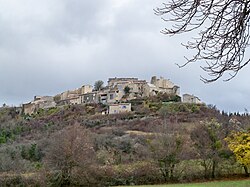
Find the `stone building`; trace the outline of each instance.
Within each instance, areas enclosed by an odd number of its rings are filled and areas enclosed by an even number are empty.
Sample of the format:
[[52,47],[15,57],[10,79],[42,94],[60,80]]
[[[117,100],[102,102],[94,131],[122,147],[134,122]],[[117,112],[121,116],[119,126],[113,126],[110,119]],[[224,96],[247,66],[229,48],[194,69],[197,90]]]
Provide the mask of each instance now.
[[114,89],[118,90],[117,94],[119,95],[117,97],[119,101],[125,94],[124,90],[126,86],[130,88],[129,94],[127,96],[128,98],[126,99],[133,99],[137,97],[142,97],[144,89],[144,85],[147,83],[146,80],[140,80],[137,78],[109,78],[108,83],[108,88],[110,89]]
[[188,94],[183,94],[183,103],[190,103],[201,104],[202,103],[200,99],[196,96]]
[[98,93],[96,90],[95,92],[91,92],[85,93],[80,95],[80,100],[81,104],[87,104],[94,103],[98,103]]
[[147,97],[157,95],[158,91],[159,92],[157,87],[154,85],[150,83],[148,83],[144,86],[143,90],[144,88],[143,93],[143,97]]
[[117,104],[109,104],[108,107],[108,114],[116,114],[130,112],[131,110],[131,103],[121,103]]
[[29,103],[23,104],[23,113],[25,114],[29,114],[29,115],[33,114],[36,110],[36,105],[34,103],[30,102]]
[[40,108],[42,109],[46,109],[51,108],[56,106],[56,104],[54,100],[54,97],[50,96],[35,96],[33,101],[29,102],[30,103],[23,104],[23,110],[24,114],[31,114],[35,112]]
[[109,78],[108,81],[108,87],[114,87],[114,86],[119,84],[120,85],[127,85],[129,83],[136,81],[138,81],[138,78],[120,78],[114,77],[116,78]]
[[[115,104],[123,102],[126,102],[130,100],[147,96],[152,96],[158,94],[159,92],[164,93],[179,95],[179,87],[174,84],[169,80],[165,79],[162,76],[158,79],[155,75],[148,84],[146,80],[140,80],[137,78],[116,78],[118,77],[108,79],[108,85],[99,91],[93,91],[93,87],[90,85],[84,85],[81,87],[73,90],[69,90],[56,95],[54,97],[46,96],[36,96],[32,102],[23,105],[24,113],[33,113],[40,108],[44,109],[56,106],[68,105],[81,104],[96,103],[111,104]],[[111,107],[111,111],[115,111],[112,108],[121,107],[120,105],[110,105]],[[128,92],[127,90],[125,94],[125,87],[129,87]],[[125,105],[122,107],[126,108]],[[123,111],[119,109],[118,111]]]
[[80,88],[78,88],[74,90],[69,90],[64,92],[60,94],[60,100],[65,100],[75,98],[82,94],[84,94],[92,92],[93,88],[91,85],[84,85]]
[[151,84],[156,86],[158,92],[167,93],[169,94],[180,95],[180,87],[176,85],[169,80],[167,79],[162,78],[164,77],[160,77],[159,79],[155,76],[154,75],[151,79]]

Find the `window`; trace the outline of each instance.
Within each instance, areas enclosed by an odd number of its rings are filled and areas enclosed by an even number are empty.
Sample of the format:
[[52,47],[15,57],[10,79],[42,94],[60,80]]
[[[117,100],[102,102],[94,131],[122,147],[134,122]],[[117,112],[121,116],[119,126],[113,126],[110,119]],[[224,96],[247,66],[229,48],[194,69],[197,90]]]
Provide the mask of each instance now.
[[114,99],[114,95],[112,94],[110,94],[110,100]]

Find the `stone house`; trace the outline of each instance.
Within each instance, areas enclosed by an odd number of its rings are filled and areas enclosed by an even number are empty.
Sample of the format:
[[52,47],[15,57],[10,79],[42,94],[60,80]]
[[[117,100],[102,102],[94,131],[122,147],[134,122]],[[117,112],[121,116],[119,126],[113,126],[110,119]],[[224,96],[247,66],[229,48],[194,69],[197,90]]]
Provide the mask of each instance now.
[[202,103],[200,99],[197,97],[193,95],[187,94],[183,94],[183,103],[190,103],[201,104]]
[[176,85],[169,80],[167,79],[162,78],[164,77],[160,77],[159,79],[155,76],[154,75],[151,79],[151,84],[156,86],[158,92],[167,93],[169,94],[180,95],[180,87]]
[[116,114],[130,112],[131,110],[131,103],[121,103],[117,104],[109,104],[108,107],[108,114]]
[[33,114],[36,110],[36,106],[35,103],[29,102],[30,103],[23,104],[23,113],[25,114],[29,114],[29,115]]
[[84,85],[80,88],[79,89],[79,94],[83,94],[90,93],[93,91],[93,87],[90,85]]
[[131,97],[135,97],[134,98],[138,97],[142,97],[144,93],[144,88],[147,83],[146,80],[139,80],[135,81],[132,81],[134,82],[130,83],[127,85],[130,89],[130,93]]
[[104,103],[102,104],[111,103],[115,103],[119,101],[120,101],[124,94],[124,91],[123,90],[119,90],[117,86],[117,85],[114,87],[107,87],[104,89],[98,92],[97,93],[98,103]]
[[54,97],[50,96],[35,96],[34,99],[33,103],[38,107],[36,108],[48,109],[46,108],[51,108],[56,106],[56,104],[54,100]]
[[108,81],[108,87],[114,87],[119,84],[120,85],[127,85],[129,83],[136,81],[138,81],[138,78],[120,78],[114,77],[116,78],[109,78]]
[[72,98],[74,98],[82,94],[91,93],[93,89],[94,88],[90,85],[84,85],[80,88],[78,88],[74,90],[69,90],[64,92],[60,94],[61,98],[60,96],[60,100],[66,100]]
[[69,102],[69,104],[73,105],[80,104],[81,104],[81,100],[80,96],[76,95],[76,96],[68,98]]
[[145,84],[147,83],[146,80],[140,80],[137,78],[109,78],[108,83],[109,90],[110,89],[114,89],[118,90],[117,94],[116,94],[118,99],[116,100],[121,100],[122,98],[125,94],[124,90],[127,85],[130,89],[130,91],[128,95],[127,94],[128,98],[126,99],[133,99],[137,97],[142,97],[144,89],[143,89]]
[[107,92],[101,91],[102,92],[98,92],[98,97],[97,95],[98,99],[98,103],[106,104],[108,99],[108,95]]
[[148,84],[145,84],[144,88],[142,89],[144,89],[143,93],[143,97],[147,97],[156,95],[159,91],[158,92],[158,88],[154,85],[150,83],[146,83]]
[[95,92],[91,92],[85,93],[80,95],[80,100],[81,104],[97,103],[98,103],[98,94],[95,90]]
[[51,108],[56,106],[56,104],[54,100],[54,97],[50,96],[35,96],[33,101],[29,102],[30,103],[23,104],[23,110],[24,114],[31,114],[35,112],[40,108],[42,109],[46,109]]

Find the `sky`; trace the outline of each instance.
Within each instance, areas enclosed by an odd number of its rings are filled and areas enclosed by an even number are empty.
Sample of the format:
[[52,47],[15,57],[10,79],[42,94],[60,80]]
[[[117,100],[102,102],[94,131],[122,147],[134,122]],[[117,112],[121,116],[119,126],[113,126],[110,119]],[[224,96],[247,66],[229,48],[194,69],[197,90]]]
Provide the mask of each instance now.
[[250,71],[250,67],[246,67],[232,80],[226,83],[222,79],[210,84],[204,84],[200,79],[200,75],[207,76],[200,67],[202,62],[193,63],[180,69],[176,64],[182,64],[186,62],[184,57],[193,54],[180,44],[185,43],[194,36],[189,34],[169,37],[159,32],[169,25],[158,16],[154,15],[153,9],[161,6],[165,0],[39,0],[0,0],[0,105],[5,103],[10,106],[17,105],[31,101],[35,95],[53,95],[89,84],[93,85],[96,80],[103,80],[106,84],[109,77],[135,77],[149,81],[152,76],[161,76],[170,80],[180,87],[182,94],[187,93],[197,95],[204,103],[216,105],[218,109],[233,112],[250,110],[250,87],[247,80]]

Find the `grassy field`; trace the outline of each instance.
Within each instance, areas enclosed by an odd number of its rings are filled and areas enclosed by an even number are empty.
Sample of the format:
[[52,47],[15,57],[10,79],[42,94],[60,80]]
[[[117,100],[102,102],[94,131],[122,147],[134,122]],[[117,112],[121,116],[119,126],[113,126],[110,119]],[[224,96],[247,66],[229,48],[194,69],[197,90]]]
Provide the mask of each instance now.
[[138,187],[250,187],[250,180],[240,180],[236,181],[225,181],[211,182],[199,183],[181,184],[175,184],[157,185],[149,185],[135,186]]

